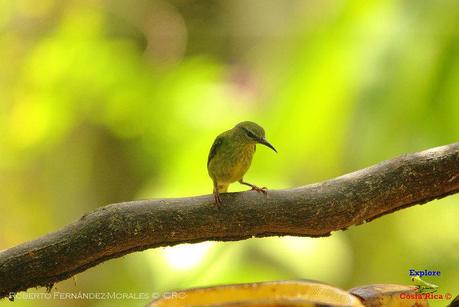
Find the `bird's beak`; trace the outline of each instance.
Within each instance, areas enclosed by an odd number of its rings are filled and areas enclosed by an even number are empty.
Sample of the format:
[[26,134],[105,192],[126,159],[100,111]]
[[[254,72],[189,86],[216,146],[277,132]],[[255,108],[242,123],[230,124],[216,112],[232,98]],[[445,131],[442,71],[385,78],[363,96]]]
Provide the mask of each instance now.
[[262,138],[258,140],[258,143],[262,144],[270,148],[276,152],[277,154],[277,151],[272,144],[271,144],[264,138]]

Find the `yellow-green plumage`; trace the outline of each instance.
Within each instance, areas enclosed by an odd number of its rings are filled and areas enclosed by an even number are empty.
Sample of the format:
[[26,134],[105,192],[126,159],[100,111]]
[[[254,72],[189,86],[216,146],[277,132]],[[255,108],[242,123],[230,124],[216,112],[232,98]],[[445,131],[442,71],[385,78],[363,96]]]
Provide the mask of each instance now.
[[237,143],[237,140],[227,141],[225,139],[225,135],[219,135],[224,139],[212,160],[209,161],[208,170],[210,177],[218,183],[218,192],[226,192],[229,184],[237,181],[243,178],[244,175],[250,167],[253,155],[255,151],[255,144],[251,144]]
[[214,184],[214,193],[217,204],[221,202],[219,195],[220,192],[226,192],[230,183],[238,181],[243,184],[249,185],[254,189],[260,192],[266,192],[252,184],[243,182],[243,178],[251,164],[253,155],[255,152],[257,143],[263,144],[275,150],[273,146],[265,140],[265,132],[260,126],[252,122],[241,122],[233,128],[220,134],[215,140],[210,151],[207,165],[209,175],[212,179]]

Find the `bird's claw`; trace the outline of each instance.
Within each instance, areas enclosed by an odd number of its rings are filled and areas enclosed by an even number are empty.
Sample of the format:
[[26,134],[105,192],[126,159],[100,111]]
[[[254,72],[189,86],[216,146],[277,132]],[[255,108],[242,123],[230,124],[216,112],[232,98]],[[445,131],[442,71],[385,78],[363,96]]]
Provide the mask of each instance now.
[[267,187],[264,187],[260,188],[256,186],[253,186],[251,190],[254,190],[259,193],[267,194]]

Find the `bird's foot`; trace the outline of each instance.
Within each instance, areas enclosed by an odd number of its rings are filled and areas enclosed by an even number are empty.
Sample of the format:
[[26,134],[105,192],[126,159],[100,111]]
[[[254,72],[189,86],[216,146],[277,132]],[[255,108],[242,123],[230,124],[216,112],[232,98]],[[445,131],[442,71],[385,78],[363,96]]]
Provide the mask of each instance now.
[[259,194],[260,192],[266,195],[267,193],[267,189],[268,188],[264,187],[261,188],[257,186],[250,183],[244,182],[243,179],[240,179],[239,182],[240,183],[244,185],[250,186],[252,191],[253,190],[254,190],[258,192]]
[[256,186],[252,186],[252,189],[250,190],[254,190],[259,193],[267,194],[267,187],[263,187],[261,188]]

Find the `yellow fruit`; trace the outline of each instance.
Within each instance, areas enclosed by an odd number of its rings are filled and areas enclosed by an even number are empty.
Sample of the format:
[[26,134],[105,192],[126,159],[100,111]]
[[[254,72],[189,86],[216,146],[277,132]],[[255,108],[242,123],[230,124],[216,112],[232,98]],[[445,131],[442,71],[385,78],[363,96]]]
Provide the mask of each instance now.
[[420,307],[429,306],[427,299],[416,298],[416,286],[410,286],[391,284],[371,284],[373,285],[360,286],[349,290],[350,293],[360,298],[365,306],[370,307],[377,307],[381,306],[388,307]]
[[359,299],[340,289],[327,285],[315,282],[307,281],[275,281],[273,282],[266,282],[246,284],[228,285],[193,289],[170,293],[165,296],[154,301],[148,306],[152,307],[173,306],[210,306],[214,307],[221,306],[295,306],[308,307],[324,305],[331,306],[336,306],[363,307]]

